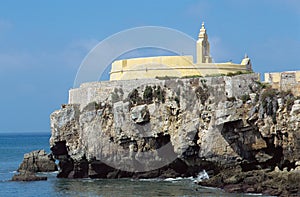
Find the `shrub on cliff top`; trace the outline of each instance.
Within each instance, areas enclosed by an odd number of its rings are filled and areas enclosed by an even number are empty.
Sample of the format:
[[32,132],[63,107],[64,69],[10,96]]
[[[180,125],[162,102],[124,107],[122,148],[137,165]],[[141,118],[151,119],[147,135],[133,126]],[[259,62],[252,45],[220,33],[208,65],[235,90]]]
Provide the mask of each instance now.
[[269,98],[271,99],[275,97],[276,97],[276,90],[269,87],[268,87],[262,92],[261,97],[261,101],[265,101],[267,99],[265,98]]
[[165,102],[165,94],[164,90],[162,90],[160,86],[158,86],[154,89],[153,93],[153,97],[157,99],[159,101],[163,103]]
[[180,77],[184,79],[187,78],[201,78],[204,76],[200,75],[189,75],[185,76]]
[[209,74],[204,77],[215,77],[226,76],[226,75],[221,73],[218,73],[214,74]]
[[160,102],[164,103],[165,101],[165,93],[163,89],[159,86],[155,86],[151,87],[152,86],[146,86],[143,93],[143,98],[141,98],[137,89],[135,89],[131,92],[129,93],[128,98],[129,101],[131,105],[149,104],[153,102],[153,99],[156,99]]
[[208,81],[205,79],[201,79],[200,81],[203,87],[203,88],[208,89],[208,87],[206,83]]
[[130,92],[128,96],[129,98],[129,102],[130,100],[131,104],[137,104],[137,105],[142,103],[142,98],[140,97],[137,89],[134,89],[131,93]]
[[225,75],[227,76],[233,76],[245,74],[250,74],[254,72],[251,71],[239,71],[232,73],[230,72]]
[[143,94],[143,100],[146,102],[144,103],[150,104],[152,102],[153,98],[153,90],[151,86],[146,86],[146,87]]

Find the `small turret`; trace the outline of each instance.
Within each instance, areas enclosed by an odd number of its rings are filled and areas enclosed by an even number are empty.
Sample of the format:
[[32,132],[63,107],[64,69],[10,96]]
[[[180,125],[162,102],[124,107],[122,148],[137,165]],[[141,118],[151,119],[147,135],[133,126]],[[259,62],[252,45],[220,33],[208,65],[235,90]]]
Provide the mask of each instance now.
[[205,26],[203,21],[202,24],[200,31],[198,35],[197,46],[196,45],[197,55],[197,64],[204,63],[211,63],[212,61],[211,57],[210,56],[210,46],[208,40],[208,36],[206,32]]
[[241,65],[246,65],[247,70],[252,71],[252,66],[251,61],[247,54],[245,53],[244,59],[242,60]]

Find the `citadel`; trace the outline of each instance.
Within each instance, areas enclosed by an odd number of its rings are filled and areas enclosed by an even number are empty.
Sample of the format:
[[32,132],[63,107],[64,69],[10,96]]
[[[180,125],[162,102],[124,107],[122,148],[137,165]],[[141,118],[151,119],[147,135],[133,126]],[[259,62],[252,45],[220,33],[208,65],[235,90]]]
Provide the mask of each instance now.
[[243,59],[240,64],[230,62],[218,63],[214,63],[210,54],[210,45],[208,40],[208,36],[205,27],[203,22],[200,30],[196,44],[196,59],[195,63],[192,55],[180,56],[163,56],[140,58],[125,59],[112,62],[112,68],[110,74],[110,80],[122,80],[141,79],[163,77],[167,76],[171,77],[175,77],[204,76],[208,76],[218,74],[225,74],[239,72],[252,72],[252,67],[251,62],[247,55]]
[[[125,59],[114,61],[110,72],[110,81],[123,80],[148,79],[163,78],[169,77],[174,78],[197,77],[224,75],[239,73],[249,73],[253,72],[250,58],[246,54],[240,63],[227,62],[217,63],[213,62],[210,52],[210,45],[207,32],[203,21],[196,44],[196,56],[195,61],[192,55],[180,56],[161,56],[137,58]],[[300,71],[287,71],[283,72],[264,73],[265,83],[269,83],[272,87],[281,91],[286,91],[291,90],[296,95],[300,95]]]

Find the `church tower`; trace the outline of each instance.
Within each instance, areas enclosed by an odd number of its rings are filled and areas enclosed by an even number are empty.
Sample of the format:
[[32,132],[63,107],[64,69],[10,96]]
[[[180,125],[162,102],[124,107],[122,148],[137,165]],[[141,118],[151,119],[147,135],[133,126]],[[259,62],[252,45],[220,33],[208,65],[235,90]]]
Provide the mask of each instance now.
[[198,38],[196,45],[197,55],[197,64],[204,63],[210,63],[212,62],[212,58],[210,56],[210,46],[208,41],[208,37],[206,33],[206,30],[204,26],[204,22],[203,22],[199,33]]

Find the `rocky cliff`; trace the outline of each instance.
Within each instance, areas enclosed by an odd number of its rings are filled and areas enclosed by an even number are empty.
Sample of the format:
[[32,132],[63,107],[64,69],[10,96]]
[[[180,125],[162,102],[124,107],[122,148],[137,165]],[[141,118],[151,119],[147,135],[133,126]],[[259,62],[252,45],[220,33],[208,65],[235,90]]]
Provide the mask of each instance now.
[[243,75],[201,78],[152,80],[140,80],[87,83],[76,89],[70,90],[69,103],[51,114],[51,123],[52,135],[50,141],[52,153],[59,162],[60,170],[59,177],[79,178],[83,177],[100,178],[135,177],[157,177],[194,176],[204,168],[213,176],[225,169],[235,168],[239,167],[243,172],[267,168],[272,171],[276,167],[280,169],[294,170],[300,162],[300,101],[289,92],[278,92],[258,82],[258,74]]

